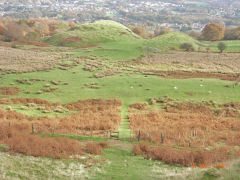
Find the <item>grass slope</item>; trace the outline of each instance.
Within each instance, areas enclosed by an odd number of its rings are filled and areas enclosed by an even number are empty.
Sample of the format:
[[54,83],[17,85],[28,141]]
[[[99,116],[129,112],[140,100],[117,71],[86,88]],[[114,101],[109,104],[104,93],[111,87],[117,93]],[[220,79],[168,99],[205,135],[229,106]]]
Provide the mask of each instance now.
[[79,37],[83,39],[82,41],[77,42],[65,43],[64,46],[75,46],[91,44],[95,44],[108,42],[115,41],[123,41],[129,39],[129,38],[133,40],[136,39],[141,38],[135,34],[128,28],[116,22],[107,20],[100,20],[102,21],[97,21],[93,23],[88,23],[84,24],[74,27],[67,31],[53,35],[53,36],[46,39],[46,43],[47,42],[54,45],[62,45],[62,41],[66,38],[73,37]]
[[150,39],[147,43],[147,45],[151,47],[152,46],[160,48],[174,48],[179,49],[181,44],[184,43],[192,43],[195,49],[197,49],[199,45],[198,46],[199,42],[186,34],[178,32],[171,32],[169,33],[155,37],[156,38]]
[[[148,53],[149,49],[154,48],[159,48],[163,50],[171,48],[179,49],[180,45],[183,43],[192,43],[196,50],[200,43],[189,36],[183,33],[175,32],[168,33],[157,37],[152,39],[144,39],[140,37],[134,33],[128,28],[119,23],[112,21],[106,20],[102,20],[92,23],[88,23],[84,24],[74,27],[67,31],[59,33],[45,39],[46,42],[57,46],[79,47],[86,45],[91,45],[96,44],[100,46],[97,48],[93,48],[89,51],[81,52],[81,50],[75,54],[77,55],[83,55],[87,56],[91,54],[91,55],[104,56],[108,57],[114,60],[129,60],[134,59],[144,54]],[[78,37],[83,39],[76,42],[67,42],[63,43],[65,38]]]

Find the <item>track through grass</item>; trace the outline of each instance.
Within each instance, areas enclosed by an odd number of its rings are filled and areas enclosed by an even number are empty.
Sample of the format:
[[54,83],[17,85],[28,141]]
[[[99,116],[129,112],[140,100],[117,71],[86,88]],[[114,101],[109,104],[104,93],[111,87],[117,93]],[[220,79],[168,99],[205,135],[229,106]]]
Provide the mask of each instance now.
[[129,140],[131,138],[132,134],[132,132],[129,127],[130,125],[130,123],[128,119],[128,107],[127,105],[123,105],[121,109],[122,110],[121,114],[122,116],[122,120],[119,130],[120,136],[120,140]]

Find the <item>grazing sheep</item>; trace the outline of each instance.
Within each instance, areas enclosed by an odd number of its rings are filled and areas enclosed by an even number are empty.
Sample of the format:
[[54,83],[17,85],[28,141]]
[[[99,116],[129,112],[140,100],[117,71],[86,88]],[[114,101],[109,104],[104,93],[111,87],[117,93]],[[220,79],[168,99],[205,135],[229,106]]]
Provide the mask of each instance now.
[[6,110],[12,111],[14,109],[10,106],[7,106]]
[[60,84],[56,81],[52,80],[51,83],[55,85],[56,85]]
[[38,92],[37,90],[37,94],[42,94],[43,92],[39,90]]

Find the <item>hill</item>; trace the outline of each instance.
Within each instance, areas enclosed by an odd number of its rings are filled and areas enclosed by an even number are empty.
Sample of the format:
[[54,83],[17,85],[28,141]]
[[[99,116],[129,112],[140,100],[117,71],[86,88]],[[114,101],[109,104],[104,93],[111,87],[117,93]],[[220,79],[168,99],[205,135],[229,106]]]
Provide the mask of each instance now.
[[189,43],[193,44],[193,45],[195,49],[198,48],[198,47],[200,43],[196,40],[186,34],[178,32],[171,32],[166,34],[158,36],[152,39],[147,42],[148,46],[151,46],[165,48],[174,48],[179,49],[180,45],[184,43]]
[[128,28],[119,23],[113,21],[105,20],[100,20],[102,21],[97,21],[93,23],[88,23],[73,27],[70,29],[68,31],[56,34],[51,37],[47,38],[46,41],[47,42],[53,45],[70,46],[92,45],[94,44],[101,43],[116,41],[123,41],[128,39],[132,39],[141,38],[135,34]]

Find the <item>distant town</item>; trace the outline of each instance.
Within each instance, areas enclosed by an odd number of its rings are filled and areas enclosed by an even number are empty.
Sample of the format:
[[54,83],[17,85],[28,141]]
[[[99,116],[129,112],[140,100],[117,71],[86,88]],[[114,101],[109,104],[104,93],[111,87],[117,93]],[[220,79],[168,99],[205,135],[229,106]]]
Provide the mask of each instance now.
[[181,0],[176,1],[170,0],[93,0],[33,0],[0,0],[0,17],[25,18],[51,18],[59,20],[64,20],[71,21],[78,23],[92,22],[101,19],[109,19],[128,25],[142,26],[150,30],[161,29],[168,28],[185,32],[188,31],[201,31],[205,25],[210,22],[219,22],[227,26],[239,26],[240,24],[239,20],[240,16],[240,3],[236,0],[232,0],[225,2],[218,0],[209,2],[206,0],[195,1]]

